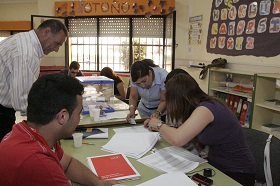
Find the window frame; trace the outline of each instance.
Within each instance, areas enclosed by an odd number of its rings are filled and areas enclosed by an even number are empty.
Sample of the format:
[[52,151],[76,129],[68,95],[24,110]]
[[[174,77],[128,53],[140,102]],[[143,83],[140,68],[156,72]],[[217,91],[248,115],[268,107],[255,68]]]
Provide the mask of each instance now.
[[[163,18],[163,24],[164,22],[163,31],[163,55],[161,65],[162,63],[161,68],[166,68],[168,64],[169,65],[172,66],[168,69],[170,70],[174,70],[175,58],[175,47],[176,43],[175,39],[176,23],[176,11],[174,11],[170,13],[170,14],[162,16],[152,16],[152,18]],[[69,30],[69,19],[82,18],[98,18],[96,19],[103,18],[129,18],[130,25],[132,24],[132,19],[135,18],[145,18],[145,16],[91,16],[85,17],[87,16],[65,17],[47,16],[39,15],[31,15],[31,20],[32,30],[34,27],[34,19],[37,18],[55,18],[64,20],[64,23]],[[172,31],[170,39],[172,40],[171,49],[171,63],[166,64],[166,18],[171,17]],[[129,64],[128,71],[120,71],[118,72],[124,73],[128,73],[130,72],[130,68],[132,64],[133,58],[133,36],[132,29],[130,26],[129,36]],[[99,72],[101,67],[100,62],[100,48],[99,39],[100,35],[99,30],[99,25],[97,25],[97,55],[96,53],[97,60],[97,64],[96,62],[97,67],[96,70],[84,70],[87,72]],[[69,38],[65,43],[65,66],[68,67],[71,62],[70,59],[70,47]]]

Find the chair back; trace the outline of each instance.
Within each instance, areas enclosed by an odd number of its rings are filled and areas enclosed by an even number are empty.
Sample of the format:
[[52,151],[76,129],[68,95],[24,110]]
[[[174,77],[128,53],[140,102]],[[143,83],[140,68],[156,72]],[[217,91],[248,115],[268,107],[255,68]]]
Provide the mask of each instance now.
[[[269,135],[268,133],[253,129],[245,128],[243,128],[248,144],[254,157],[255,157],[257,170],[256,171],[256,179],[258,182],[265,183],[266,181],[264,171],[264,152],[265,146],[267,142],[267,139]],[[280,140],[277,138],[273,136],[270,145],[270,162],[271,172],[273,184],[275,186],[279,186],[280,182]]]

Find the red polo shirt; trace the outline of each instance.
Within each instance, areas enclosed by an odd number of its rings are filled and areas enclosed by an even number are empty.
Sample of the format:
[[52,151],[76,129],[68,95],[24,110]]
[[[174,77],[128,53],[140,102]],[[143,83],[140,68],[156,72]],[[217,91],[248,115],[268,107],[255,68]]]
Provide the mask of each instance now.
[[53,186],[57,185],[62,186],[71,186],[65,175],[62,167],[59,161],[62,159],[64,152],[60,146],[56,143],[53,150],[50,148],[44,139],[36,130],[29,127],[26,123],[26,120],[14,125],[12,131],[6,135],[3,139],[0,144],[0,183],[6,186],[14,185],[43,186]]

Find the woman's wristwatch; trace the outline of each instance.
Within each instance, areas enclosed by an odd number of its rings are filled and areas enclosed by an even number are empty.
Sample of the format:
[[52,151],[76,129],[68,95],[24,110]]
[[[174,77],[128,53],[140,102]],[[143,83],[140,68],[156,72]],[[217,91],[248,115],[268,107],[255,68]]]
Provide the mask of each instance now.
[[129,106],[129,111],[131,108],[136,109],[136,107],[132,104],[130,105]]
[[157,125],[157,130],[159,131],[163,124],[164,124],[161,120]]
[[158,110],[155,111],[158,113],[160,114],[158,115],[163,115],[161,114],[163,113]]

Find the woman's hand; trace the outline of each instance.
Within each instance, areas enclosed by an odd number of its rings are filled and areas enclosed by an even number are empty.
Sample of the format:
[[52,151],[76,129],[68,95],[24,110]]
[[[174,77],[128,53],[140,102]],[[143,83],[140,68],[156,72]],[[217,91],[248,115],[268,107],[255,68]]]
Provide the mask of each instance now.
[[147,128],[149,127],[149,123],[150,119],[146,119],[143,124],[144,124],[144,127]]
[[155,118],[152,118],[145,120],[144,125],[145,127],[152,131],[159,131],[157,129],[158,127],[157,126],[160,121],[161,123],[161,120],[157,118],[153,117]]
[[151,118],[155,118],[153,117],[160,119],[160,117],[161,117],[159,112],[157,111],[153,113],[150,117]]
[[130,112],[127,116],[126,119],[127,122],[131,124],[131,118],[135,118],[135,112],[133,113]]

